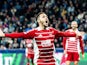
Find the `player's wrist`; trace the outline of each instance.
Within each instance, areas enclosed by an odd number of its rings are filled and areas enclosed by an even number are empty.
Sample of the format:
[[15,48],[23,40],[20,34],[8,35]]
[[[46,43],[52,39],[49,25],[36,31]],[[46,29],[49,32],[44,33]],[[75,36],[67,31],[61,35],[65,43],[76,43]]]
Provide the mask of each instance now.
[[68,51],[64,50],[64,54],[68,53],[66,52]]

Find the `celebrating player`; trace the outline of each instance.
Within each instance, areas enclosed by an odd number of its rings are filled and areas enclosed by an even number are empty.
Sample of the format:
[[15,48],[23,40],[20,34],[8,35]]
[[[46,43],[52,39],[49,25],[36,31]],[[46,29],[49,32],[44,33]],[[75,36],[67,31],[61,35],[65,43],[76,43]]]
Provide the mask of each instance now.
[[54,57],[54,39],[60,37],[60,36],[63,37],[64,36],[65,37],[70,36],[68,37],[80,36],[81,34],[80,33],[68,32],[62,32],[55,29],[51,27],[48,27],[49,21],[48,17],[44,12],[40,12],[37,17],[37,21],[39,26],[36,28],[27,32],[13,33],[6,33],[4,34],[0,29],[0,36],[3,37],[18,38],[23,38],[34,39],[35,40],[34,47],[34,53],[35,51],[34,55],[35,53],[34,57],[35,55],[34,59],[34,63],[37,65],[56,65]]
[[[71,61],[75,62],[74,63],[74,65],[78,65],[79,57],[80,47],[82,51],[82,56],[84,59],[84,53],[83,42],[82,37],[64,37],[63,39],[64,53],[65,54],[67,55],[66,60],[66,65],[70,65]],[[79,32],[77,26],[78,28],[78,25],[76,21],[72,21],[71,25],[71,29],[70,29],[65,32]]]

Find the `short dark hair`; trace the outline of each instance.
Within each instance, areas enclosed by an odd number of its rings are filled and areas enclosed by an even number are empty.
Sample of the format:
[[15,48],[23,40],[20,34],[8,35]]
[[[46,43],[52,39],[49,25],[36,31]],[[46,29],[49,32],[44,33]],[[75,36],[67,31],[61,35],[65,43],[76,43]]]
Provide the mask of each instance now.
[[38,18],[41,14],[45,14],[45,12],[39,12],[37,15],[36,20],[36,22]]

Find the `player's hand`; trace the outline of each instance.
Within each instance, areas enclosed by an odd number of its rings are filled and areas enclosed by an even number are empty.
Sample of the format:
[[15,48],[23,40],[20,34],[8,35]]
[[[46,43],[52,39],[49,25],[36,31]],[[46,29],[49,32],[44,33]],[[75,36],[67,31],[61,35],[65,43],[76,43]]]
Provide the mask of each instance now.
[[67,54],[67,52],[68,51],[64,50],[64,54]]
[[76,32],[76,37],[78,37],[82,36],[80,32]]
[[84,54],[82,54],[82,58],[84,59]]
[[0,37],[4,37],[5,35],[0,28]]

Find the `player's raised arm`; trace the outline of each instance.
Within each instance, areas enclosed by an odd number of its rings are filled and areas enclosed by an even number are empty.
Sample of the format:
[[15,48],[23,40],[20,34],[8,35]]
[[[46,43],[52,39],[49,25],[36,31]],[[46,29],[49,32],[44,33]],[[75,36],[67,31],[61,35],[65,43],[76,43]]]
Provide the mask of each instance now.
[[3,33],[3,32],[0,28],[0,37],[4,37],[17,38],[23,38],[24,37],[24,33],[23,32],[21,33],[15,33],[17,32],[13,33]]
[[75,37],[77,34],[74,32],[66,32],[58,31],[58,36],[67,37]]
[[19,33],[15,32],[13,33],[5,33],[5,37],[16,38],[24,38],[24,34],[25,35],[23,32]]
[[54,32],[56,37],[76,37],[81,36],[81,33],[77,32],[64,32],[56,30]]
[[26,32],[22,32],[18,33],[17,32],[11,33],[3,33],[0,29],[0,37],[4,37],[17,38],[33,38],[34,36],[34,30]]

